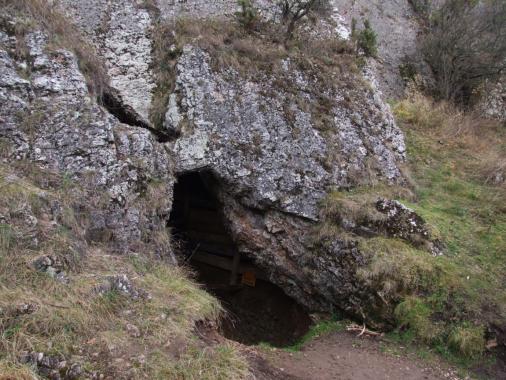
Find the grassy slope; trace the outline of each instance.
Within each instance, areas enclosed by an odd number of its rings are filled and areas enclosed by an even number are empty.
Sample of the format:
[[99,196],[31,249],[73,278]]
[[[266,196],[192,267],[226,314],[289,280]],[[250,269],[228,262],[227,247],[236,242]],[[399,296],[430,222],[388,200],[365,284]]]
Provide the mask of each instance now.
[[[422,342],[447,357],[466,365],[480,359],[486,345],[486,330],[491,326],[506,326],[506,316],[506,187],[504,183],[494,184],[494,179],[505,175],[506,161],[505,128],[501,125],[460,113],[446,104],[437,104],[417,93],[394,106],[397,119],[406,136],[408,151],[407,173],[411,176],[411,191],[401,188],[381,185],[358,188],[348,192],[332,192],[324,203],[322,211],[327,220],[317,229],[316,238],[337,236],[358,240],[360,249],[371,257],[370,265],[357,271],[359,278],[376,291],[388,310],[394,311],[398,328],[396,335],[403,340]],[[382,215],[375,210],[374,203],[379,196],[398,199],[412,208],[428,222],[433,236],[444,241],[445,249],[443,256],[434,257],[426,250],[416,248],[404,241],[383,237],[363,238],[344,231],[336,221],[342,218],[359,221],[364,219],[381,221]]]
[[[111,254],[106,246],[85,247],[84,253],[77,253],[75,243],[82,240],[78,217],[73,213],[71,205],[80,195],[80,190],[64,178],[53,175],[51,187],[41,189],[36,182],[37,173],[30,164],[24,172],[1,165],[0,170],[0,214],[10,219],[0,225],[0,379],[17,378],[35,379],[35,369],[19,363],[19,355],[24,351],[43,352],[47,355],[63,356],[70,362],[78,361],[91,371],[98,371],[119,378],[153,378],[218,379],[241,378],[247,375],[247,365],[231,344],[222,344],[206,348],[194,332],[195,321],[204,319],[217,320],[222,310],[218,302],[193,282],[185,271],[142,255],[119,256]],[[105,277],[125,273],[135,286],[148,292],[152,299],[133,299],[116,291],[98,294],[95,288],[103,283]],[[70,280],[69,285],[61,284],[47,274],[36,271],[31,264],[35,258],[43,254],[55,255],[65,262]],[[51,218],[50,204],[56,201],[62,206],[62,218],[55,224]],[[23,304],[34,305],[34,313],[23,313],[18,311]],[[36,217],[37,225],[32,228],[25,218],[27,213]],[[32,236],[37,236],[38,244],[33,244]],[[51,177],[47,172],[43,177]]]
[[406,134],[410,169],[413,176],[416,202],[406,202],[433,226],[446,244],[446,251],[443,257],[434,258],[434,266],[439,269],[438,283],[431,295],[425,296],[422,303],[430,308],[432,317],[438,313],[448,319],[447,331],[441,334],[439,348],[444,352],[447,345],[457,348],[467,357],[480,352],[479,348],[470,348],[479,344],[477,329],[488,324],[497,324],[503,326],[506,322],[506,283],[504,279],[506,264],[506,191],[504,183],[493,185],[492,180],[498,173],[504,175],[506,155],[505,130],[502,126],[457,113],[446,105],[431,103],[428,99],[416,95],[400,103],[395,108],[396,114]]

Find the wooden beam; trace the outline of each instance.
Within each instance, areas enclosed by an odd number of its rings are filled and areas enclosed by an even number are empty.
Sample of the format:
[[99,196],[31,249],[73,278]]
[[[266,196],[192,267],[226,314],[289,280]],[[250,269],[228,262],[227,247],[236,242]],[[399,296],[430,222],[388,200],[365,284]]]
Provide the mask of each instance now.
[[193,229],[189,230],[185,230],[185,232],[189,238],[200,241],[204,242],[211,243],[221,244],[229,246],[233,246],[233,242],[229,236],[225,234],[214,233],[207,231],[197,231]]
[[235,285],[237,284],[237,280],[238,270],[240,262],[240,253],[237,249],[234,253],[232,265],[232,267],[230,279],[230,285]]
[[[231,259],[217,256],[201,252],[196,252],[192,259],[194,261],[202,263],[218,268],[228,271],[232,271],[233,260]],[[254,266],[250,264],[244,263],[239,263],[237,274],[242,274],[247,271],[251,271],[255,273],[256,277],[261,280],[269,281],[268,277],[264,273]]]

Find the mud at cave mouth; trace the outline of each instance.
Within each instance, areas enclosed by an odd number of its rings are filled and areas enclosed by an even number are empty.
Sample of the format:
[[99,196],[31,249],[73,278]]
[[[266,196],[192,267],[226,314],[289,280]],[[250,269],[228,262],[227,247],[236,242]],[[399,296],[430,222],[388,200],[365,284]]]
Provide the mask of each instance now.
[[227,229],[225,220],[222,213],[222,206],[215,195],[219,185],[211,172],[188,172],[178,177],[174,190],[174,201],[169,223],[173,237],[179,244],[181,259],[187,263],[196,274],[197,281],[205,286],[208,291],[220,299],[226,311],[226,315],[221,322],[221,332],[226,338],[250,345],[263,342],[278,347],[284,347],[292,345],[308,332],[312,320],[303,307],[284,293],[282,289],[270,282],[267,275],[249,258],[239,253]]

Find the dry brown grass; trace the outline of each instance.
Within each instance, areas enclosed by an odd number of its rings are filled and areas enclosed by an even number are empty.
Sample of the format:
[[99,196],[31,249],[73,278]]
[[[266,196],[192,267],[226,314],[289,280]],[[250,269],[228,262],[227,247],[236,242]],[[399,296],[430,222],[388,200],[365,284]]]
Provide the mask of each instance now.
[[[107,246],[88,246],[77,229],[84,227],[72,216],[67,216],[72,229],[57,223],[51,223],[48,218],[51,202],[56,201],[65,209],[73,210],[72,203],[76,200],[68,193],[81,196],[79,192],[69,191],[69,185],[64,177],[57,180],[58,187],[43,190],[26,176],[39,170],[15,171],[2,163],[0,167],[0,213],[11,216],[9,222],[0,225],[0,350],[1,354],[0,371],[5,379],[33,379],[33,371],[17,362],[22,351],[43,352],[48,355],[62,355],[71,362],[74,355],[78,355],[87,368],[114,375],[118,378],[161,378],[165,377],[192,379],[243,378],[248,371],[246,363],[236,349],[227,345],[206,346],[195,336],[195,322],[201,320],[219,321],[223,311],[219,302],[193,281],[184,269],[172,266],[152,257],[149,252],[119,256],[111,254]],[[125,273],[135,287],[146,290],[150,295],[149,299],[134,299],[115,291],[98,294],[96,290],[106,277]],[[34,259],[45,254],[57,255],[64,259],[70,283],[66,285],[58,282],[45,273],[36,272],[32,265]],[[33,210],[36,203],[38,208],[36,234],[40,243],[36,246],[27,243],[25,238],[34,232],[23,218],[24,210]],[[86,255],[75,255],[70,249],[76,241],[85,245]],[[20,314],[16,311],[21,304],[34,304],[34,313]],[[130,325],[136,326],[141,336],[133,336],[129,330]],[[121,362],[133,364],[129,366],[114,364]]]
[[39,378],[35,374],[29,367],[23,366],[15,365],[6,361],[0,361],[0,380],[36,380]]
[[[7,14],[12,14],[19,17],[23,22],[18,22],[18,26],[14,31],[22,42],[24,36],[28,31],[38,27],[47,32],[54,47],[67,49],[73,52],[77,58],[80,70],[85,76],[90,93],[101,98],[109,82],[105,67],[102,61],[99,57],[94,47],[85,40],[77,28],[63,15],[57,10],[56,5],[50,3],[44,0],[0,0],[0,9]],[[26,50],[21,41],[19,49],[21,55]]]
[[395,107],[395,112],[398,118],[423,134],[439,142],[445,150],[462,152],[461,158],[457,157],[461,168],[465,169],[467,174],[472,178],[478,179],[487,184],[495,184],[506,187],[506,147],[504,141],[504,128],[497,121],[485,119],[474,114],[461,111],[448,102],[437,102],[417,92],[412,92],[408,98],[398,103]]
[[317,101],[308,108],[315,116],[315,125],[328,124],[328,120],[323,120],[322,115],[329,112],[334,104],[333,98],[321,95],[333,90],[362,88],[361,80],[355,80],[359,74],[352,48],[346,42],[335,39],[320,40],[305,34],[301,35],[287,46],[277,24],[267,22],[259,23],[253,30],[244,28],[234,21],[221,19],[206,19],[196,20],[183,18],[171,23],[160,23],[153,32],[154,50],[154,71],[157,77],[157,88],[151,112],[152,122],[158,127],[162,126],[169,95],[173,90],[176,73],[175,66],[184,46],[188,44],[199,47],[209,54],[213,70],[218,72],[230,69],[241,76],[254,81],[272,82],[274,91],[282,91],[292,95],[287,99],[287,103],[307,104],[307,100],[297,98],[299,89],[292,75],[283,69],[283,61],[288,59],[314,83],[310,90]]
[[414,200],[414,195],[410,189],[405,187],[397,186],[378,185],[376,186],[359,187],[348,191],[336,191],[330,192],[320,205],[320,215],[323,220],[333,221],[339,223],[344,219],[359,224],[366,222],[383,221],[386,216],[378,211],[375,206],[376,202],[379,198],[398,199],[405,199]]

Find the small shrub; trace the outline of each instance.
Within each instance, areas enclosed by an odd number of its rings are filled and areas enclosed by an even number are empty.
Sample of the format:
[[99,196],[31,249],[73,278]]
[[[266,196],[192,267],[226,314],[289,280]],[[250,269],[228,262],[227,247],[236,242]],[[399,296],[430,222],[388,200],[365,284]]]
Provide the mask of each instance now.
[[480,357],[483,353],[485,347],[484,328],[481,326],[473,326],[468,323],[463,324],[454,328],[450,335],[449,340],[450,346],[459,353],[467,358],[472,359]]
[[434,341],[441,332],[438,326],[433,323],[430,318],[432,313],[431,308],[420,299],[414,296],[406,298],[404,301],[398,304],[395,310],[395,316],[401,328],[408,328],[413,333],[415,338],[426,343],[430,343]]
[[430,13],[430,12],[432,5],[432,0],[408,0],[410,4],[415,12],[416,13],[425,18],[426,16],[427,18]]
[[240,24],[247,29],[253,28],[256,23],[258,19],[258,13],[256,9],[252,4],[251,0],[238,0],[238,3],[241,8],[241,10],[235,14]]
[[285,42],[290,41],[293,37],[296,28],[299,23],[310,15],[315,13],[315,11],[325,9],[326,4],[326,0],[282,0],[277,2],[281,10],[282,20],[286,27]]
[[430,14],[429,32],[422,39],[422,51],[435,76],[435,94],[439,99],[451,100],[465,105],[469,105],[477,88],[487,80],[497,80],[506,68],[506,2],[502,0],[479,1],[457,0],[446,0],[440,8]]
[[401,76],[402,79],[406,82],[414,82],[417,76],[417,70],[414,64],[410,63],[411,62],[407,62],[399,65],[399,72]]
[[352,20],[352,37],[356,43],[357,49],[363,52],[366,56],[371,57],[377,57],[377,34],[372,28],[370,24],[369,20],[364,20],[364,29],[357,31],[356,26],[356,20]]

